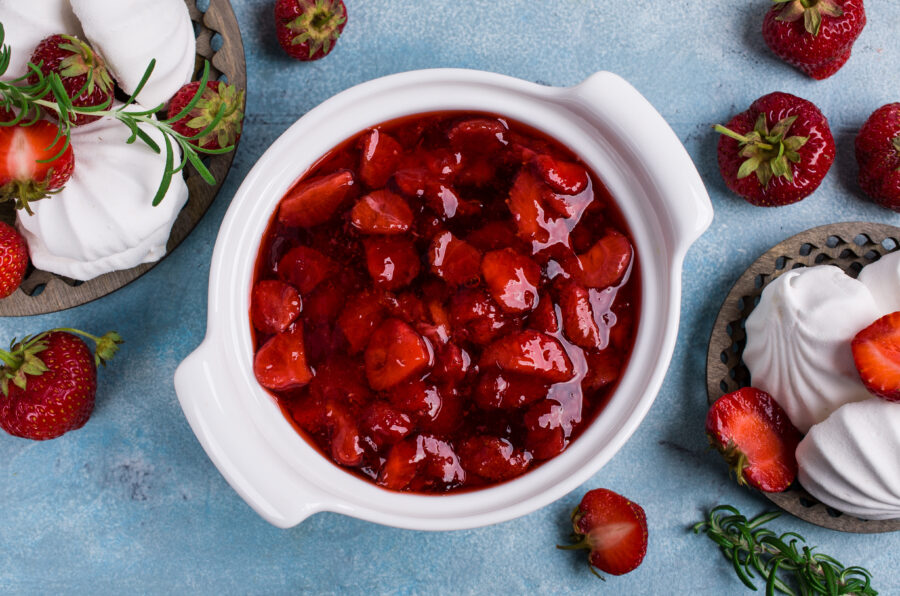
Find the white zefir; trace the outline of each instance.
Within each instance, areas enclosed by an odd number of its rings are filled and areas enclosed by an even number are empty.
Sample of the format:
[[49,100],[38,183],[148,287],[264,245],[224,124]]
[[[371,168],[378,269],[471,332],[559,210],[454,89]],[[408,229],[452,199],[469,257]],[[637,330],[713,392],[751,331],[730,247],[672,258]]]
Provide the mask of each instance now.
[[168,102],[180,88],[191,80],[195,62],[195,35],[189,13],[184,0],[71,0],[71,6],[80,22],[86,38],[105,60],[113,77],[124,91],[130,94],[135,91],[151,60],[157,60],[153,72],[137,99],[141,104],[152,107]]
[[[165,152],[156,153],[139,139],[130,145],[125,142],[132,135],[127,126],[110,116],[73,129],[71,142],[75,157],[74,173],[62,191],[49,198],[31,203],[34,216],[19,210],[16,225],[26,238],[32,262],[37,268],[79,280],[87,280],[111,271],[127,269],[143,263],[155,262],[164,256],[171,227],[188,198],[188,188],[181,174],[173,175],[170,188],[158,206],[151,205],[165,168]],[[139,125],[160,147],[165,147],[162,133],[151,125]],[[181,153],[176,144],[174,148],[176,164],[180,163]],[[134,105],[135,110],[145,109]]]
[[7,80],[17,78],[27,73],[26,66],[38,44],[45,38],[55,34],[70,34],[83,39],[83,33],[78,20],[73,12],[68,0],[0,0],[0,21],[3,25],[5,35],[4,44],[9,45],[11,50],[10,62],[7,70],[1,78]]

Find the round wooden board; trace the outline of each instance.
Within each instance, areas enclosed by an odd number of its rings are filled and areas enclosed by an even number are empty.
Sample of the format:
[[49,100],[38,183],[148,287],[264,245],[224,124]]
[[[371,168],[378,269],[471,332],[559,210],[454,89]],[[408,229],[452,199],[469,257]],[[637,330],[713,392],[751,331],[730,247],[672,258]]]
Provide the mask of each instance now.
[[[74,307],[104,296],[124,286],[150,270],[157,263],[147,263],[131,269],[111,272],[85,282],[81,282],[29,267],[26,277],[19,289],[8,298],[0,300],[0,316],[18,316],[44,314]],[[240,89],[246,89],[246,68],[244,52],[239,26],[229,0],[209,0],[207,11],[201,11],[196,0],[185,0],[197,33],[195,79],[199,78],[204,59],[210,61],[210,80],[223,78]],[[167,255],[176,248],[194,228],[214,200],[231,166],[235,151],[222,155],[206,156],[202,159],[216,180],[216,185],[208,185],[190,165],[184,169],[190,197],[173,226],[167,245]],[[0,205],[0,219],[11,224],[15,221],[15,214],[10,201]]]
[[[855,278],[863,267],[900,247],[900,228],[884,224],[861,222],[849,222],[822,226],[808,230],[785,240],[762,255],[741,275],[727,296],[716,319],[710,339],[707,358],[707,378],[708,400],[711,404],[722,395],[750,385],[750,374],[742,360],[742,353],[746,343],[745,324],[747,318],[758,303],[760,295],[765,286],[785,272],[799,267],[826,264],[836,265]],[[900,519],[877,521],[864,520],[842,513],[819,502],[795,482],[787,491],[780,493],[764,493],[771,501],[786,511],[810,523],[839,531],[859,533],[874,533],[900,530]]]

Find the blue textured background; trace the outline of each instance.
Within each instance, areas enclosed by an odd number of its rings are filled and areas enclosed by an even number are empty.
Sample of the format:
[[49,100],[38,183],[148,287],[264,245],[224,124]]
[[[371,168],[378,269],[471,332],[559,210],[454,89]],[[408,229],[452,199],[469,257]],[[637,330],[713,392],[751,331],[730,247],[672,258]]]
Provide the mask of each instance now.
[[[853,219],[900,223],[900,217],[865,202],[856,187],[852,140],[867,115],[884,103],[900,100],[900,51],[896,34],[900,2],[869,0],[867,25],[848,64],[829,81],[814,82],[772,57],[758,34],[767,0],[730,3],[653,0],[642,2],[511,0],[348,0],[349,24],[333,55],[313,64],[300,64],[283,57],[272,35],[271,0],[232,0],[243,32],[249,79],[246,127],[234,167],[216,203],[183,245],[138,282],[94,303],[50,316],[0,320],[0,340],[64,324],[98,332],[116,328],[128,340],[118,358],[101,373],[96,411],[85,428],[43,444],[0,435],[0,592],[109,592],[132,588],[142,592],[255,593],[338,592],[371,593],[585,593],[742,593],[744,589],[707,539],[691,536],[686,528],[715,503],[730,502],[753,514],[771,506],[766,500],[733,484],[717,456],[707,450],[704,437],[706,345],[714,317],[733,280],[762,252],[789,235],[817,225]],[[688,148],[708,186],[717,213],[711,228],[687,255],[680,338],[665,384],[647,419],[617,457],[582,488],[611,487],[644,505],[650,522],[650,546],[644,564],[634,573],[600,584],[588,571],[582,556],[552,548],[567,536],[567,516],[582,490],[528,516],[493,527],[450,533],[420,533],[387,528],[333,514],[319,514],[287,532],[270,527],[239,499],[208,460],[182,416],[171,382],[176,365],[202,340],[205,326],[208,266],[219,223],[241,179],[267,146],[295,119],[337,91],[379,76],[412,69],[447,66],[489,70],[554,85],[570,85],[603,68],[626,77],[661,111]],[[838,144],[837,162],[818,192],[798,205],[772,210],[751,207],[727,192],[715,167],[716,138],[708,126],[746,108],[754,98],[778,89],[814,100],[829,118]],[[796,530],[844,562],[869,566],[882,593],[900,593],[896,556],[900,534],[855,536],[817,528],[786,516],[775,523],[780,530]]]

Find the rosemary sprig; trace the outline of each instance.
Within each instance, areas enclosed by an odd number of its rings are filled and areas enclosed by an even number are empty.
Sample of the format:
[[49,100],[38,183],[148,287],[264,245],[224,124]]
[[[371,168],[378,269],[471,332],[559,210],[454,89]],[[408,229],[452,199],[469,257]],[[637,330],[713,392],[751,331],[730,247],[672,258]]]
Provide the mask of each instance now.
[[824,595],[829,596],[856,595],[875,596],[877,592],[871,585],[871,574],[864,568],[855,566],[846,568],[833,557],[814,552],[815,548],[807,546],[805,539],[797,533],[787,532],[779,536],[763,525],[779,517],[780,513],[774,512],[762,514],[748,521],[736,508],[726,505],[721,505],[712,509],[707,520],[695,524],[692,529],[695,534],[704,533],[719,546],[722,553],[732,564],[737,575],[748,588],[756,591],[754,570],[765,581],[766,595],[773,595],[777,592],[794,596]]
[[[129,109],[152,74],[155,64],[155,59],[150,62],[135,92],[120,106],[111,110],[111,98],[99,106],[81,107],[73,105],[58,74],[54,72],[45,77],[37,65],[28,63],[29,73],[16,79],[0,83],[0,107],[16,113],[15,119],[9,122],[0,122],[0,126],[30,125],[41,119],[44,114],[54,112],[60,129],[51,147],[62,137],[66,140],[58,154],[43,162],[52,162],[64,153],[70,144],[74,117],[80,114],[111,117],[118,119],[131,130],[131,136],[126,142],[130,144],[139,139],[156,153],[161,153],[162,149],[139,125],[148,125],[162,132],[166,157],[163,175],[153,200],[153,206],[158,205],[165,195],[174,176],[190,163],[210,186],[217,182],[198,154],[223,154],[234,150],[234,145],[208,150],[192,143],[211,133],[225,116],[226,105],[222,104],[216,115],[204,129],[191,136],[186,136],[174,130],[172,125],[190,112],[201,98],[209,77],[210,62],[205,61],[197,93],[180,112],[165,120],[158,120],[153,116],[164,108],[163,104],[144,110]],[[5,73],[9,65],[11,48],[4,44],[5,32],[0,22],[0,76]],[[177,145],[183,154],[180,162],[176,163],[174,149]],[[37,82],[29,83],[28,78],[33,75]]]

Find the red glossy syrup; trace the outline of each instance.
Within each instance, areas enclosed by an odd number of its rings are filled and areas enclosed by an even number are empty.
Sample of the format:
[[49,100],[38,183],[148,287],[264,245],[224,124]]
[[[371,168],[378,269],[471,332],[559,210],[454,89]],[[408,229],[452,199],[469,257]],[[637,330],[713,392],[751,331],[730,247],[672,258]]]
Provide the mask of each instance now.
[[257,262],[250,308],[256,348],[254,370],[299,432],[337,464],[388,489],[428,493],[445,493],[487,486],[519,476],[563,451],[603,409],[629,359],[639,316],[637,260],[626,222],[604,186],[575,155],[548,136],[517,122],[489,114],[450,112],[419,115],[385,123],[346,141],[324,156],[286,195],[268,227]]

